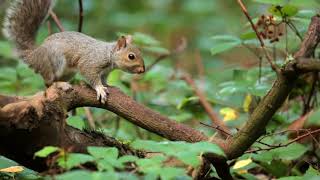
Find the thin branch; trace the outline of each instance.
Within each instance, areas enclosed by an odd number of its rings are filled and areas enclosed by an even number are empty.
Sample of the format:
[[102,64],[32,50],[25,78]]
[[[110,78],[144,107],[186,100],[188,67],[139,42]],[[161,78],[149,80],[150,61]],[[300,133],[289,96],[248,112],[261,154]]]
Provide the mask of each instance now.
[[256,141],[261,141],[267,137],[278,135],[281,134],[279,135],[287,133],[294,132],[298,135],[300,132],[306,132],[310,130],[308,129],[295,129],[297,130],[290,129],[286,129],[288,130],[284,130],[279,132],[271,133],[261,136],[262,137],[258,140]]
[[91,111],[89,107],[84,107],[85,115],[86,113],[87,118],[90,128],[95,129],[96,125],[95,127],[95,122]]
[[302,135],[297,137],[285,144],[281,144],[269,146],[268,148],[260,148],[253,150],[249,150],[244,153],[255,153],[261,151],[267,151],[278,148],[285,147],[289,146],[290,145],[295,142],[299,141],[309,136],[312,136],[314,134],[320,133],[320,129],[316,129],[318,130],[310,131],[312,132],[309,131],[306,133]]
[[52,33],[52,29],[50,21],[47,21],[48,34],[51,35]]
[[250,16],[247,10],[247,9],[243,3],[242,0],[237,0],[237,1],[241,8],[243,12],[247,18],[250,23],[252,28],[256,34],[257,37],[260,43],[260,45],[270,65],[273,70],[278,74],[281,72],[276,64],[275,65],[271,57],[267,51],[265,47],[265,45],[262,38],[259,33]]
[[231,137],[232,137],[232,134],[229,133],[225,131],[218,126],[213,126],[200,122],[200,124],[205,126],[208,127],[215,129],[222,132],[223,133]]
[[[231,135],[230,130],[223,122],[219,117],[212,109],[212,108],[205,95],[196,85],[193,79],[188,75],[185,75],[181,78],[189,85],[190,85],[195,93],[199,98],[200,103],[203,107],[212,121],[212,123],[216,125],[217,127],[221,128],[219,132],[219,134],[226,138],[226,133]],[[220,133],[223,132],[225,133]]]
[[83,10],[83,5],[82,0],[77,1],[79,2],[79,21],[78,28],[78,32],[82,32],[83,18],[84,17]]
[[59,19],[56,14],[52,11],[49,12],[49,13],[51,17],[54,21],[56,24],[58,28],[61,32],[65,31],[64,28],[61,23]]

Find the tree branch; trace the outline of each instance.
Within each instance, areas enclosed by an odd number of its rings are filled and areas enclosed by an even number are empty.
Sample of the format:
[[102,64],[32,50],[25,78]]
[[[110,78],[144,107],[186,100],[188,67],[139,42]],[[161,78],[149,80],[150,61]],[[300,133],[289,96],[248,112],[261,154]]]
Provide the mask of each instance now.
[[[261,135],[265,133],[265,128],[267,124],[272,117],[275,113],[281,106],[291,91],[299,75],[291,66],[297,62],[294,59],[292,62],[285,65],[281,74],[277,78],[272,87],[253,112],[246,124],[241,128],[239,132],[227,141],[228,146],[226,149],[226,154],[229,159],[233,159],[238,157],[242,155]],[[295,53],[294,57],[297,59],[304,57],[305,58],[309,58],[313,56],[315,49],[320,41],[320,16],[314,16],[311,22],[307,33],[303,41],[299,50]]]

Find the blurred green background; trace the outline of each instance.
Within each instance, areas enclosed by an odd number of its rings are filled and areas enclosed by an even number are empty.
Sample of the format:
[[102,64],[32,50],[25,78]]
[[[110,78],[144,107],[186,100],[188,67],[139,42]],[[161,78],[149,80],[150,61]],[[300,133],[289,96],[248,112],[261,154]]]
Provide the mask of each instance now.
[[[165,56],[177,47],[182,39],[186,39],[186,49],[173,56],[169,56],[155,65],[146,73],[138,76],[128,74],[115,69],[108,77],[108,83],[118,87],[123,91],[145,105],[176,121],[187,124],[201,131],[210,136],[215,133],[215,129],[204,126],[198,123],[212,124],[199,102],[192,89],[185,81],[181,80],[181,76],[186,73],[191,75],[200,89],[204,91],[213,108],[234,132],[248,119],[248,106],[256,99],[263,98],[276,76],[259,52],[259,43],[247,20],[235,0],[87,0],[83,0],[84,13],[83,32],[98,39],[109,41],[116,40],[121,33],[134,34],[134,41],[142,48],[146,66],[150,65],[160,56]],[[301,42],[296,33],[304,35],[310,22],[311,17],[319,13],[320,5],[319,0],[248,0],[244,1],[255,24],[262,15],[274,15],[278,24],[285,19],[273,11],[277,6],[286,7],[286,18],[296,27],[297,33],[288,27],[280,38],[279,42],[271,43],[265,39],[266,46],[277,64],[281,65],[290,59],[299,46]],[[14,46],[0,34],[0,93],[8,95],[32,95],[37,92],[45,89],[42,79],[14,56]],[[162,138],[137,127],[108,111],[91,108],[95,125],[99,130],[124,142],[140,139],[157,140],[163,140]],[[295,101],[286,102],[286,108],[281,109],[273,118],[267,127],[267,132],[274,132],[285,128],[302,115],[303,109],[301,102]],[[78,27],[79,11],[78,0],[67,1],[59,0],[53,10],[58,16],[66,30],[77,31]],[[77,108],[77,115],[68,118],[68,124],[80,129],[89,127],[87,112],[82,108]],[[48,35],[47,23],[50,22],[53,32],[59,32],[51,17],[43,25],[38,34],[37,40],[40,44]],[[0,0],[0,21],[2,25],[5,10],[10,1]],[[271,167],[270,163],[273,158],[263,159],[263,152],[259,160],[270,164],[266,167],[268,173],[274,174],[280,173]],[[265,140],[271,144],[278,143],[287,140],[287,136],[279,136]],[[304,84],[306,88],[294,90],[296,96],[304,96],[311,86]],[[290,150],[295,156],[289,156],[288,160],[296,159],[302,156],[295,147]],[[81,76],[77,75],[72,83],[79,83]],[[258,166],[254,163],[248,169]],[[287,153],[279,151],[280,156]],[[302,147],[304,153],[307,147]],[[280,167],[285,168],[283,162]],[[275,154],[269,153],[270,157]]]
[[[257,49],[259,45],[248,22],[236,1],[210,0],[159,0],[105,0],[95,1],[83,0],[84,12],[83,33],[108,41],[116,40],[119,34],[124,33],[133,34],[137,44],[142,47],[147,67],[159,56],[173,51],[182,37],[187,41],[186,49],[182,52],[175,56],[170,56],[156,65],[149,71],[139,77],[118,71],[112,72],[108,78],[109,84],[117,86],[140,102],[175,120],[191,124],[210,134],[214,131],[196,123],[200,120],[210,125],[210,121],[200,106],[190,87],[180,78],[182,73],[190,73],[196,80],[197,84],[206,94],[217,112],[225,108],[232,108],[237,114],[238,121],[227,122],[236,127],[242,124],[248,116],[243,109],[245,97],[249,95],[263,96],[269,87],[275,76],[268,66],[262,60],[262,67],[258,68],[260,63]],[[30,95],[44,89],[43,80],[15,57],[13,45],[0,35],[0,56],[1,60],[0,83],[1,93],[12,95]],[[130,125],[119,126],[119,118],[113,114],[97,109],[93,109],[97,125],[110,134],[120,131],[119,137],[125,139],[133,139],[142,134]],[[288,2],[295,7],[296,12],[290,17],[301,35],[305,32],[312,16],[319,10],[319,4],[317,0],[297,1],[276,0],[280,5],[284,5]],[[79,11],[78,1],[64,1],[60,0],[53,10],[58,16],[66,30],[77,31],[78,27]],[[273,44],[266,42],[269,49],[273,49],[277,62],[283,63],[285,59],[284,54],[288,55],[296,50],[301,41],[288,29],[288,34],[281,38],[279,42]],[[275,2],[264,0],[245,1],[252,18],[256,22],[261,15],[270,15],[270,8]],[[84,109],[80,108],[77,116],[69,118],[71,123],[81,127],[86,125]],[[40,29],[37,39],[40,44],[48,35],[47,21]],[[8,6],[9,1],[0,1],[1,5],[0,13],[2,23],[5,10]],[[48,18],[53,32],[58,32],[53,20]],[[75,83],[82,77],[76,76]],[[285,47],[289,50],[284,53]],[[135,86],[134,93],[132,86]]]

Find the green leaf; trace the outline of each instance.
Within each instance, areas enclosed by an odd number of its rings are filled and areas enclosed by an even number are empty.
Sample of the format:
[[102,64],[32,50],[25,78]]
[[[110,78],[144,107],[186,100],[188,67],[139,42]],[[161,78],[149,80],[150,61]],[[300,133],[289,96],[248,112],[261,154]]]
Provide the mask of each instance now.
[[285,176],[288,170],[288,168],[286,164],[279,160],[273,160],[269,163],[265,162],[261,162],[260,164],[266,171],[270,173],[274,176],[279,177]]
[[290,160],[294,160],[297,159],[303,155],[308,149],[308,148],[298,143],[293,143],[286,147],[277,148],[266,152],[262,152],[258,154],[253,155],[253,157],[255,160],[269,163],[274,159]]
[[162,55],[166,55],[170,53],[171,52],[167,49],[162,47],[154,46],[146,46],[148,47],[143,47],[143,49],[149,52]]
[[70,171],[63,174],[58,175],[54,177],[54,179],[59,180],[75,180],[73,179],[80,180],[117,180],[119,179],[118,174],[113,172],[93,172],[82,170],[73,170],[75,171]]
[[[38,173],[32,170],[25,167],[22,168],[24,169],[23,171],[19,173],[15,173],[14,176],[14,177],[11,175],[7,173],[1,173],[0,171],[0,179],[3,178],[13,179],[30,180],[39,180],[44,179]],[[0,156],[0,169],[9,167],[14,166],[20,166],[19,164],[14,161],[7,158],[3,156]]]
[[190,102],[194,102],[199,100],[199,98],[195,96],[191,96],[191,97],[184,98],[177,106],[177,109],[180,110],[186,105]]
[[286,17],[290,17],[295,16],[298,12],[298,8],[296,6],[290,5],[289,4],[282,7],[280,6],[271,6],[268,11],[272,14],[278,16]]
[[99,171],[105,171],[103,170],[110,171],[114,171],[114,168],[123,169],[124,167],[123,163],[122,162],[117,160],[118,159],[104,158],[106,159],[101,159],[96,161],[96,162],[98,166]]
[[257,37],[255,32],[251,31],[250,32],[244,33],[240,35],[240,39],[243,40],[250,40],[258,38]]
[[168,167],[164,167],[157,172],[160,176],[162,180],[176,179],[177,177],[181,176],[186,175],[186,173],[184,169],[182,168]]
[[180,141],[174,142],[158,142],[146,140],[136,140],[131,144],[134,148],[157,152],[161,152],[169,156],[177,157],[180,160],[186,163],[195,167],[200,164],[199,163],[199,155],[202,153],[209,152],[224,156],[224,152],[220,149],[220,147],[215,144],[207,142],[205,142],[189,143]]
[[68,170],[78,166],[85,163],[92,161],[94,161],[94,158],[92,156],[84,154],[76,153],[70,153],[60,157],[57,160],[57,162],[59,166]]
[[234,70],[233,71],[233,79],[234,81],[238,81],[241,82],[246,80],[248,72],[247,70],[236,69]]
[[286,1],[288,0],[254,0],[255,2],[267,4],[282,5],[288,2]]
[[288,4],[286,3],[291,3],[289,4],[295,6],[300,7],[308,7],[319,8],[320,4],[318,0],[304,0],[306,1],[300,0],[289,0],[291,1],[285,0],[253,0],[256,2],[260,3],[276,5],[280,5],[282,6]]
[[88,172],[90,171],[78,170],[73,170],[75,171],[71,171],[55,176],[55,179],[58,180],[75,180],[73,179],[80,180],[90,180],[92,177],[92,173]]
[[122,163],[133,162],[137,161],[139,158],[136,156],[128,155],[124,155],[126,156],[121,156],[118,160]]
[[312,167],[313,166],[309,166],[309,167],[306,173],[305,172],[305,176],[320,176],[320,172]]
[[118,149],[114,147],[98,147],[90,146],[87,148],[89,153],[90,154],[95,158],[98,159],[117,159],[119,154],[118,153]]
[[46,157],[53,153],[61,150],[60,148],[52,146],[47,146],[43,148],[35,153],[34,156],[37,157],[45,158]]
[[306,123],[307,128],[308,127],[313,126],[319,126],[320,124],[320,108],[317,109],[313,112],[312,113],[309,117]]
[[135,32],[133,35],[133,39],[135,43],[142,45],[157,46],[161,43],[153,37],[149,35],[138,32]]
[[159,156],[155,156],[148,159],[138,159],[136,162],[136,163],[139,167],[139,169],[141,172],[148,173],[153,173],[158,170],[161,169],[162,165],[162,163],[166,158],[164,156],[160,155]]
[[241,40],[237,37],[229,35],[219,35],[211,38],[213,41],[214,46],[211,49],[211,54],[214,55],[227,51],[241,44]]
[[0,41],[0,56],[2,56],[6,58],[15,58],[13,51],[13,48],[9,42],[5,41]]
[[69,117],[67,120],[67,124],[73,127],[81,130],[86,127],[85,121],[79,116],[71,116],[73,117]]
[[290,2],[290,4],[298,7],[302,7],[306,8],[306,7],[310,8],[314,8],[316,9],[320,8],[320,1],[318,0],[304,0],[306,1],[298,0],[290,0],[289,4]]

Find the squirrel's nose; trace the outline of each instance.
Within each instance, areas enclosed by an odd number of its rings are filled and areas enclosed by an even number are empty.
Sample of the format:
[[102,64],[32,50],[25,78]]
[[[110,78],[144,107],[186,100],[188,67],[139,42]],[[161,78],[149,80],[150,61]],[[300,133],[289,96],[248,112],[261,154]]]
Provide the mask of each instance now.
[[139,67],[137,70],[137,73],[140,73],[138,74],[143,73],[145,72],[145,66],[143,64],[143,67]]

